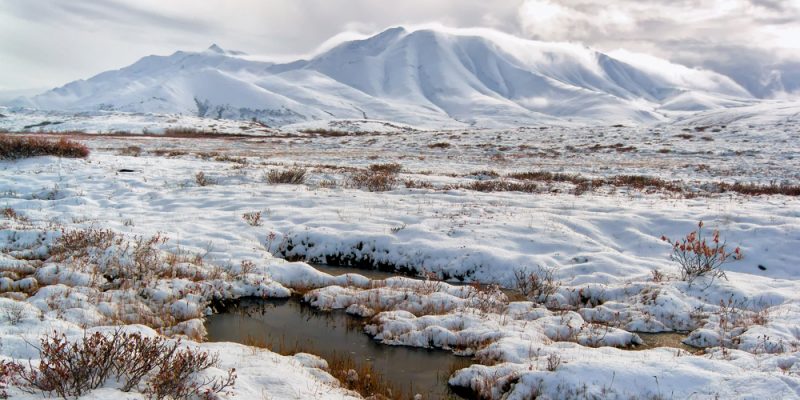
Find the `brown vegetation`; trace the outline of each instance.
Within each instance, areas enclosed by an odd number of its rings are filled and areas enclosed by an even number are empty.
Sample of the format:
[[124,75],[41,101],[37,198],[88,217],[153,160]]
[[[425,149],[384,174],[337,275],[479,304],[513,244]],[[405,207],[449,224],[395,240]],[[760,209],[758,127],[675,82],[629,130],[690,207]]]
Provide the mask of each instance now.
[[84,144],[63,138],[56,140],[50,140],[45,138],[35,137],[17,137],[3,134],[0,138],[0,159],[17,159],[41,156],[54,156],[72,158],[86,158],[89,154],[89,149]]
[[271,170],[266,173],[265,178],[266,181],[272,184],[302,184],[305,182],[306,170],[302,168],[295,168],[283,171],[275,170]]
[[397,181],[397,175],[402,169],[402,165],[395,163],[387,163],[385,164],[372,164],[366,169],[359,170],[351,174],[350,178],[350,182],[354,187],[368,190],[372,192],[387,191],[393,189]]
[[218,364],[218,356],[196,349],[182,348],[180,340],[172,342],[160,337],[147,337],[137,333],[127,333],[117,330],[109,335],[96,332],[77,341],[71,342],[62,334],[55,333],[41,337],[39,351],[41,361],[35,369],[31,364],[28,368],[16,363],[4,365],[4,370],[9,371],[11,384],[29,393],[41,392],[56,395],[66,399],[80,396],[102,386],[114,376],[120,384],[120,389],[125,392],[136,391],[155,399],[166,399],[212,398],[234,386],[236,378],[235,369],[228,370],[226,377],[219,377],[196,380],[193,375]]

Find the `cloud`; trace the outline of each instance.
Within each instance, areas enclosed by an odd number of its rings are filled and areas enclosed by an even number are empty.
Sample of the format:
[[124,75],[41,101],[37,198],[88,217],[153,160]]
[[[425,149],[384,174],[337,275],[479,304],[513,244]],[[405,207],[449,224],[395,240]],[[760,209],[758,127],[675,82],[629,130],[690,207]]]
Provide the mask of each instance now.
[[706,0],[684,1],[658,0],[645,2],[630,0],[605,1],[597,0],[527,0],[520,6],[519,23],[523,35],[545,40],[563,40],[584,42],[606,51],[620,48],[635,52],[646,53],[690,66],[706,68],[728,75],[755,95],[765,97],[800,91],[800,73],[797,68],[800,58],[800,0]]
[[3,0],[0,4],[0,37],[14,39],[0,41],[0,87],[13,89],[56,85],[129,64],[147,54],[169,54],[178,49],[201,50],[216,42],[223,47],[280,60],[309,55],[346,40],[377,32],[390,26],[436,24],[459,28],[487,27],[521,37],[549,41],[581,42],[607,52],[621,48],[634,52],[646,53],[694,67],[704,67],[728,74],[755,94],[768,95],[773,92],[798,90],[797,63],[800,57],[800,0],[556,0],[408,0],[401,2],[362,0],[169,0],[95,0],[91,1],[27,0]]

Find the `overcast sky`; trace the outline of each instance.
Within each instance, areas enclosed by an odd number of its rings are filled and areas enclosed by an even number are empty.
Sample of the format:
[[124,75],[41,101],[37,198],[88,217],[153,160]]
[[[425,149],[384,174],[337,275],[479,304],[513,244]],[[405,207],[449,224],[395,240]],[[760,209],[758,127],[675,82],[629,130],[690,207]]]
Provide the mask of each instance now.
[[606,52],[620,48],[647,53],[692,66],[706,67],[730,75],[753,92],[781,91],[784,84],[786,91],[800,90],[800,0],[494,0],[405,0],[401,1],[357,0],[0,0],[0,91],[52,87],[110,69],[121,68],[148,54],[169,54],[177,50],[202,50],[214,42],[223,47],[284,60],[313,53],[325,41],[342,32],[374,33],[391,26],[437,23],[453,27],[488,27],[530,39],[581,42]]

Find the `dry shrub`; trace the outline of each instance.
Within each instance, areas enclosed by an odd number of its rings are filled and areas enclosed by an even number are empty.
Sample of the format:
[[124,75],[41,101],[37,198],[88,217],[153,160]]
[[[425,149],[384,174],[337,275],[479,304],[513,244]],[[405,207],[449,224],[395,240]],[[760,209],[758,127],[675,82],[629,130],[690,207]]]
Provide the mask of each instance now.
[[122,242],[122,238],[112,231],[107,229],[99,229],[89,228],[89,229],[69,231],[62,231],[60,236],[55,241],[49,250],[49,254],[56,261],[61,261],[70,257],[79,258],[88,257],[90,252],[101,253],[113,245],[120,245]]
[[130,254],[131,261],[129,265],[120,265],[119,277],[141,282],[146,282],[149,277],[161,272],[165,263],[158,246],[165,244],[169,239],[160,233],[158,233],[148,238],[142,236],[134,238],[132,250],[127,243],[124,252]]
[[8,386],[17,386],[24,384],[20,378],[20,377],[25,368],[21,364],[14,362],[9,362],[2,360],[4,361],[0,361],[0,399],[6,399],[9,397],[7,392]]
[[247,212],[242,215],[243,220],[252,226],[260,226],[261,224],[262,215],[261,211],[255,211],[253,212]]
[[[766,325],[769,321],[769,316],[770,310],[767,304],[751,303],[745,300],[734,301],[732,294],[727,300],[720,300],[718,309],[716,313],[719,319],[719,323],[718,327],[720,338],[720,346],[725,356],[728,356],[727,348],[734,348],[738,341],[737,337],[755,325]],[[761,343],[757,345],[753,352],[756,353],[781,353],[787,351],[782,340],[776,341],[769,340],[769,336],[763,336]]]
[[10,207],[6,207],[2,209],[2,215],[7,219],[16,219],[18,215],[16,211],[12,208]]
[[763,185],[739,183],[738,182],[733,184],[721,183],[720,182],[719,187],[721,191],[730,191],[747,195],[775,195],[800,196],[800,185],[782,184],[775,184]]
[[432,189],[435,187],[434,186],[431,182],[418,180],[405,180],[404,184],[406,188],[417,189]]
[[203,187],[215,184],[216,182],[212,179],[206,176],[204,172],[200,171],[196,173],[195,177],[195,181],[199,186]]
[[575,184],[579,184],[584,182],[588,179],[576,174],[557,173],[546,171],[528,171],[524,172],[510,173],[507,177],[519,180],[532,180],[548,182],[570,182]]
[[384,164],[373,164],[367,169],[357,171],[351,174],[350,181],[355,188],[366,189],[372,192],[388,191],[393,189],[397,181],[397,175],[402,169],[402,165],[395,163],[388,163]]
[[271,170],[266,173],[265,180],[271,184],[302,184],[305,182],[306,174],[306,170],[302,168],[295,168],[283,171],[275,170]]
[[537,185],[531,182],[515,182],[503,180],[487,180],[483,181],[476,181],[464,187],[467,189],[483,192],[491,192],[514,191],[530,193],[536,192],[537,188]]
[[428,145],[428,147],[433,149],[435,148],[439,148],[443,149],[451,147],[451,144],[448,142],[436,142],[438,143],[433,143]]
[[213,132],[204,131],[200,129],[189,127],[176,127],[172,128],[166,128],[164,131],[164,136],[172,137],[193,138],[201,137],[216,136],[220,135],[220,134]]
[[173,357],[163,363],[156,374],[152,376],[145,392],[155,399],[188,399],[198,397],[205,399],[212,399],[217,398],[217,394],[221,393],[234,386],[236,378],[235,369],[228,370],[227,376],[223,378],[207,378],[201,381],[195,381],[191,379],[195,374],[218,364],[218,355],[196,350],[184,349],[176,352]]
[[176,157],[182,156],[188,154],[188,152],[180,150],[159,149],[155,149],[151,153],[157,156]]
[[[53,261],[59,261],[70,260],[74,263],[97,263],[108,278],[133,280],[140,284],[148,283],[148,278],[161,272],[166,262],[160,253],[159,246],[167,242],[168,238],[160,233],[147,237],[139,236],[130,241],[110,230],[90,229],[63,232],[49,249],[49,254]],[[108,251],[112,246],[116,247],[112,253]]]
[[368,170],[375,172],[381,172],[393,174],[397,174],[401,172],[403,168],[401,164],[397,163],[385,163],[381,164],[373,164],[369,166]]
[[18,364],[10,370],[15,374],[12,383],[31,393],[39,391],[57,395],[65,399],[80,396],[103,385],[111,378],[116,378],[122,391],[136,390],[156,399],[170,398],[174,399],[211,398],[233,386],[236,379],[235,370],[231,369],[225,378],[209,378],[200,381],[192,379],[193,375],[218,364],[218,355],[182,347],[180,341],[170,342],[160,337],[145,337],[138,333],[126,333],[118,330],[108,335],[97,332],[75,342],[68,341],[65,335],[55,333],[43,337],[40,341],[40,362],[37,368],[26,369]]
[[143,151],[141,147],[139,146],[132,145],[120,149],[118,152],[119,155],[137,157],[141,155]]
[[[493,170],[480,170],[476,171],[472,171],[464,176],[474,177],[491,178],[496,178],[501,177],[499,173]],[[454,174],[453,176],[459,176]]]
[[243,157],[230,156],[230,155],[225,154],[223,155],[216,155],[213,157],[214,161],[221,162],[229,162],[239,164],[243,166],[248,164],[248,162],[247,158]]
[[240,272],[242,275],[246,275],[254,272],[256,268],[256,266],[254,262],[249,260],[242,260],[240,264]]
[[652,277],[652,281],[658,283],[662,282],[666,279],[665,278],[664,274],[659,270],[655,269],[651,271]]
[[720,234],[718,230],[713,231],[710,244],[703,235],[703,222],[699,221],[697,230],[691,232],[680,240],[671,241],[668,237],[662,236],[662,240],[672,245],[671,259],[679,264],[681,271],[681,279],[690,282],[701,276],[720,277],[725,278],[725,272],[721,269],[722,265],[728,262],[741,259],[743,255],[737,246],[733,252],[726,251],[724,241],[720,243]]
[[552,372],[556,371],[561,364],[561,357],[556,353],[551,353],[546,359],[547,363],[546,370]]
[[560,283],[554,278],[555,268],[550,268],[538,266],[536,271],[525,270],[521,269],[514,271],[514,281],[515,287],[522,295],[531,300],[546,304],[551,296],[557,293]]
[[364,133],[360,132],[352,132],[348,131],[331,129],[321,128],[313,128],[309,129],[300,130],[299,132],[309,134],[316,136],[327,137],[339,137],[353,135],[360,135]]
[[89,149],[84,144],[63,138],[56,140],[51,140],[43,138],[31,137],[16,137],[5,135],[0,136],[0,159],[17,159],[41,156],[54,156],[72,158],[86,158],[89,154]]
[[499,314],[503,313],[508,305],[508,298],[502,291],[499,285],[493,284],[487,285],[483,285],[478,282],[475,282],[470,285],[473,289],[468,296],[469,305],[477,310],[481,315],[495,314]]
[[592,180],[587,180],[583,182],[576,184],[573,193],[578,196],[586,192],[591,192],[595,189],[600,187],[604,185],[604,180],[600,179],[594,179]]
[[344,354],[334,353],[333,356],[327,358],[330,374],[340,381],[347,389],[353,390],[368,398],[375,396],[374,398],[384,398],[397,399],[406,398],[403,394],[400,388],[394,387],[386,380],[380,372],[373,369],[371,363],[356,363],[354,359],[348,354]]
[[25,318],[25,308],[23,304],[18,302],[14,302],[4,307],[3,313],[7,319],[9,324],[16,325],[20,322]]
[[12,220],[23,223],[27,223],[31,220],[26,216],[22,215],[14,209],[10,207],[7,207],[0,209],[0,215],[7,219]]
[[619,175],[612,178],[611,184],[615,186],[628,186],[637,189],[644,189],[650,187],[676,192],[681,192],[682,188],[678,185],[672,182],[669,182],[656,177],[637,175]]

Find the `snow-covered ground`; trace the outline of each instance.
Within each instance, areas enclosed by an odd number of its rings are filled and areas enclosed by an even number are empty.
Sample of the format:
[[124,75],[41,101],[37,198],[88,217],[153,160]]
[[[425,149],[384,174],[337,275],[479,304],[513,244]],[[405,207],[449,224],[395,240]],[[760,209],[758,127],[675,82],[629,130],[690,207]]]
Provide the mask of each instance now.
[[[418,131],[399,125],[390,129],[369,128],[350,134],[267,130],[252,138],[200,138],[75,136],[93,149],[88,159],[37,158],[0,162],[0,207],[13,210],[0,219],[0,263],[4,310],[0,316],[3,359],[36,359],[36,337],[56,329],[78,339],[84,330],[119,324],[201,342],[205,333],[201,321],[210,300],[246,296],[284,297],[298,289],[313,306],[372,317],[364,331],[386,344],[442,348],[474,356],[477,364],[455,373],[449,382],[488,397],[531,398],[535,393],[547,398],[800,398],[800,251],[800,199],[791,195],[751,196],[717,190],[719,183],[799,184],[797,120],[785,119],[779,124],[663,125],[644,127],[541,127],[507,130]],[[222,353],[220,369],[236,367],[240,377],[234,392],[241,398],[341,398],[358,395],[340,388],[309,356],[287,357],[234,344],[198,343],[201,348]],[[708,229],[719,229],[730,247],[741,247],[745,258],[725,265],[727,279],[682,281],[662,235],[675,239],[692,231],[701,219]],[[517,274],[553,272],[552,292],[524,300],[497,290],[399,278],[376,282],[354,275],[332,277],[294,260],[368,262],[452,281],[462,280],[515,288]],[[529,191],[472,191],[474,182],[528,182],[510,173],[549,170],[608,182],[577,192],[574,182],[535,180]],[[352,175],[372,164],[396,162],[403,166],[393,191],[371,192],[353,186]],[[635,332],[687,331],[686,343],[707,349],[696,354],[676,349],[627,350],[643,341]],[[114,239],[82,248],[63,247],[66,234],[110,229]],[[270,184],[264,177],[270,171],[306,168],[305,184]],[[678,189],[608,183],[620,175],[645,175],[662,179]],[[156,267],[130,283],[119,277],[143,262]],[[92,398],[109,397],[115,388],[92,392]]]

